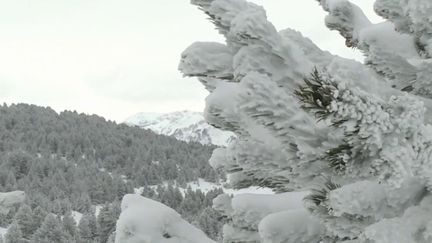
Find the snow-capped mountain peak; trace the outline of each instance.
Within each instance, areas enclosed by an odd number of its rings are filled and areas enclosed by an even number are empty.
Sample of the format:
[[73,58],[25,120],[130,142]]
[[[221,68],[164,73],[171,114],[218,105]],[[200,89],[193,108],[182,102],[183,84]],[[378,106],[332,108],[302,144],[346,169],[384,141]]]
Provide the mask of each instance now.
[[189,142],[198,142],[202,144],[213,144],[219,146],[226,146],[235,136],[232,132],[222,131],[207,124],[202,113],[190,111],[177,111],[179,112],[165,113],[151,113],[145,112],[139,113],[128,118],[125,122],[125,124],[138,126],[144,129],[148,129],[160,134],[177,137],[177,139]]

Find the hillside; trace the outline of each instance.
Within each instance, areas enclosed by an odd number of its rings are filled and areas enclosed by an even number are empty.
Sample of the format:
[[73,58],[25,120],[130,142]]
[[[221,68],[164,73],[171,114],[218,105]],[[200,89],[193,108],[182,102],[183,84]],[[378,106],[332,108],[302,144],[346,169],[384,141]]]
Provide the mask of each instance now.
[[189,111],[178,111],[180,112],[164,113],[147,113],[145,112],[136,114],[126,119],[125,124],[151,130],[158,134],[161,134],[174,137],[180,140],[190,142],[197,142],[206,145],[226,146],[231,140],[235,138],[234,134],[230,132],[220,130],[211,126],[205,121],[202,113]]
[[[218,177],[214,170],[207,163],[214,147],[192,142],[188,143],[166,136],[157,134],[151,131],[116,123],[94,115],[87,115],[69,111],[57,113],[53,109],[24,104],[0,106],[0,191],[5,192],[18,190],[26,192],[26,203],[4,215],[0,215],[0,227],[8,227],[13,231],[13,225],[21,211],[36,227],[32,229],[32,233],[47,220],[53,224],[53,219],[48,217],[50,213],[67,216],[74,212],[83,213],[83,224],[89,224],[89,215],[94,215],[95,205],[105,205],[106,210],[111,214],[109,229],[113,231],[118,211],[118,203],[125,194],[133,192],[135,188],[172,182],[179,186],[203,178],[208,181],[216,181]],[[209,198],[206,202],[199,203],[194,213],[185,209],[183,213],[193,219],[203,210],[208,207]],[[95,233],[91,238],[97,242],[106,242],[108,235]],[[27,232],[26,240],[36,236]],[[76,242],[68,238],[65,242]],[[185,200],[177,197],[177,202]],[[155,197],[164,198],[156,193]]]

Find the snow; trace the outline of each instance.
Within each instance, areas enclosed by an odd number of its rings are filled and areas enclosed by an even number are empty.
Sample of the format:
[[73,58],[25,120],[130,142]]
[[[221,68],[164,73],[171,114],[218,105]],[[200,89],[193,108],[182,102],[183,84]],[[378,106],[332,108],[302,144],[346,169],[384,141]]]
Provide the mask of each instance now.
[[230,132],[222,131],[213,127],[206,123],[201,112],[183,111],[179,112],[165,113],[147,113],[145,112],[134,115],[126,119],[125,123],[129,125],[135,125],[145,129],[151,130],[155,133],[174,137],[180,140],[188,142],[198,142],[205,145],[209,145],[211,144],[219,146],[227,146],[230,141],[234,139],[234,134]]
[[0,227],[0,237],[5,237],[3,236],[7,233],[8,229],[9,228]]
[[[417,204],[419,199],[424,195],[424,186],[418,178],[409,178],[398,188],[393,188],[385,184],[381,184],[371,181],[361,181],[343,186],[330,192],[328,196],[330,205],[332,209],[332,214],[339,217],[344,214],[359,215],[366,217],[372,217],[378,220],[386,217],[395,216],[394,211],[398,212],[405,209],[410,205]],[[362,197],[358,197],[358,195],[362,195]]]
[[232,72],[232,57],[230,49],[225,45],[219,43],[197,42],[193,44],[182,53],[181,61],[179,65],[179,69],[184,71],[188,75],[195,75],[201,73],[207,73],[210,77],[221,78],[230,77]]
[[[366,228],[363,236],[362,242],[368,242],[391,243],[397,242],[410,243],[421,243],[432,242],[432,230],[431,226],[432,218],[430,213],[432,209],[432,196],[426,196],[419,205],[412,206],[406,210],[402,216],[383,220],[371,225]],[[425,240],[420,239],[424,236]]]
[[75,211],[72,211],[72,217],[76,223],[78,225],[80,221],[83,216],[83,214],[79,212]]
[[237,225],[242,225],[246,227],[258,228],[259,222],[265,217],[270,214],[287,210],[303,208],[303,198],[310,193],[308,192],[290,192],[272,195],[250,194],[240,194],[233,197],[231,204],[233,211],[232,218],[233,216],[233,222]]
[[[405,58],[409,58],[418,57],[414,44],[413,38],[410,36],[405,34],[401,34],[395,31],[395,27],[393,23],[387,22],[377,24],[373,25],[361,31],[360,32],[359,41],[369,43],[374,43],[374,45],[387,48],[392,50]],[[391,40],[398,40],[396,42]]]
[[[83,216],[83,214],[77,211],[72,211],[72,217],[77,224],[78,225],[80,221]],[[99,214],[101,209],[103,208],[103,205],[95,205],[94,207],[95,211],[95,215],[97,218]]]
[[[302,205],[303,195],[290,197],[296,194],[217,196],[213,206],[227,218],[223,236],[225,242],[318,242],[322,241],[341,242],[388,242],[421,243],[432,242],[431,190],[432,186],[431,143],[431,65],[432,47],[432,0],[377,0],[375,7],[386,20],[374,25],[359,8],[347,0],[318,0],[328,14],[325,20],[326,26],[344,36],[346,46],[359,49],[365,56],[365,64],[334,56],[317,48],[309,41],[291,31],[277,32],[267,20],[262,8],[241,0],[193,0],[192,2],[205,12],[226,40],[226,45],[190,45],[180,62],[191,64],[198,60],[200,65],[179,66],[184,75],[200,79],[215,78],[208,67],[214,67],[220,74],[230,69],[220,64],[232,59],[232,78],[212,83],[211,93],[206,99],[205,117],[208,122],[223,129],[235,132],[239,137],[226,148],[216,149],[210,161],[211,165],[228,173],[228,181],[235,187],[250,185],[268,185],[276,189],[311,190],[313,194],[307,199],[308,205]],[[334,155],[341,159],[342,171],[333,170]],[[318,85],[303,78],[315,70]],[[216,46],[223,51],[223,59],[214,54]],[[276,141],[269,147],[268,141]]]
[[254,243],[260,241],[258,241],[260,237],[258,233],[259,232],[253,232],[243,229],[236,228],[231,226],[227,224],[226,223],[223,227],[223,234],[224,242],[245,242],[249,243],[250,242]]
[[181,218],[179,214],[172,209],[162,204],[135,194],[129,194],[123,197],[121,206],[122,211],[116,226],[116,243],[202,243],[216,243],[206,237],[204,233],[191,225]]
[[319,242],[321,235],[324,231],[324,229],[317,218],[312,216],[307,210],[303,208],[285,211],[268,215],[259,223],[259,235],[260,233],[262,243],[302,243]]
[[[306,240],[316,240],[322,228],[317,219],[312,218],[303,206],[303,198],[310,192],[288,192],[285,193],[269,195],[253,194],[239,194],[232,197],[225,194],[220,195],[213,200],[213,208],[230,219],[230,222],[224,226],[223,231],[224,239],[228,242],[244,242],[242,241],[258,242],[261,238],[261,242],[314,242]],[[290,240],[295,239],[300,241],[287,241],[288,237]],[[295,237],[294,238],[294,234],[299,234]]]
[[222,188],[224,192],[224,193],[233,195],[246,194],[246,193],[253,194],[274,194],[272,190],[269,188],[256,187],[256,186],[240,189],[236,190],[238,189],[227,188],[222,185],[213,183],[212,182],[208,182],[202,179],[200,179],[196,182],[191,182],[186,185],[190,186],[192,190],[196,190],[200,189],[202,191],[206,193],[207,192],[215,189]]
[[[189,186],[193,191],[200,190],[204,193],[206,193],[212,190],[218,189],[222,189],[226,194],[235,195],[248,193],[249,194],[275,194],[270,188],[256,187],[256,186],[240,189],[234,189],[225,187],[223,184],[219,183],[208,182],[201,178],[196,181],[187,183],[185,187],[178,188],[183,195]],[[142,194],[144,187],[136,188],[134,190],[134,194]],[[166,182],[161,185],[167,187],[169,183]],[[151,188],[156,189],[157,185],[152,185]]]
[[23,191],[14,191],[10,192],[0,193],[0,214],[4,215],[8,213],[11,208],[16,205],[19,204],[23,203],[25,199],[25,192]]
[[97,217],[98,216],[100,212],[103,207],[103,205],[96,205],[95,208],[95,216]]

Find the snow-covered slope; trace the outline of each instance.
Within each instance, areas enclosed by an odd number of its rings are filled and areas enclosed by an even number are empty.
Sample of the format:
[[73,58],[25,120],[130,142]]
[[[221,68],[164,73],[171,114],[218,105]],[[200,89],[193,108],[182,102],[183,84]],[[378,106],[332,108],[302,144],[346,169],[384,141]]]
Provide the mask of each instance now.
[[[215,183],[206,181],[201,178],[196,181],[187,183],[186,187],[179,187],[180,191],[183,195],[189,186],[193,191],[199,190],[203,192],[203,193],[207,193],[212,190],[217,189],[222,189],[225,194],[233,195],[246,194],[257,194],[270,195],[275,193],[269,188],[265,188],[253,186],[251,187],[240,189],[234,189],[225,187],[225,185],[221,183]],[[135,193],[140,195],[143,193],[144,187],[134,188]],[[155,190],[159,186],[157,185],[149,186]],[[168,186],[168,182],[161,184],[166,187]]]
[[135,125],[145,129],[149,129],[159,134],[173,136],[178,139],[189,142],[198,142],[202,144],[213,144],[219,146],[225,146],[234,138],[234,134],[230,132],[222,131],[213,127],[206,123],[201,112],[183,111],[178,112],[166,113],[147,113],[145,112],[134,115],[126,119],[125,123],[129,125]]
[[13,192],[8,192],[0,193],[0,215],[7,215],[11,209],[24,202],[25,198],[25,192],[23,191],[11,191]]

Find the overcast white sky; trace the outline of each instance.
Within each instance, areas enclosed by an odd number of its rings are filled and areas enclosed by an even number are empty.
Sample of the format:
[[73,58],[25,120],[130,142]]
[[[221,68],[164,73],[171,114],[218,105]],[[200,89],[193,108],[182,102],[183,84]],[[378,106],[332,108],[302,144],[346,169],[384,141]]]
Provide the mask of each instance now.
[[[177,70],[178,63],[181,52],[194,41],[223,41],[207,20],[205,15],[185,0],[46,0],[42,1],[24,0],[0,0],[0,101],[10,103],[29,103],[51,107],[59,111],[66,109],[81,112],[98,114],[108,119],[120,122],[132,114],[143,111],[166,112],[186,109],[199,111],[203,109],[206,92],[196,80],[183,78]],[[279,30],[288,27],[299,30],[322,48],[342,56],[361,59],[361,55],[343,46],[344,41],[337,34],[326,29],[323,23],[325,14],[314,0],[254,0],[265,7],[269,18]],[[355,0],[375,22],[379,20],[373,13],[372,7],[374,0]]]

